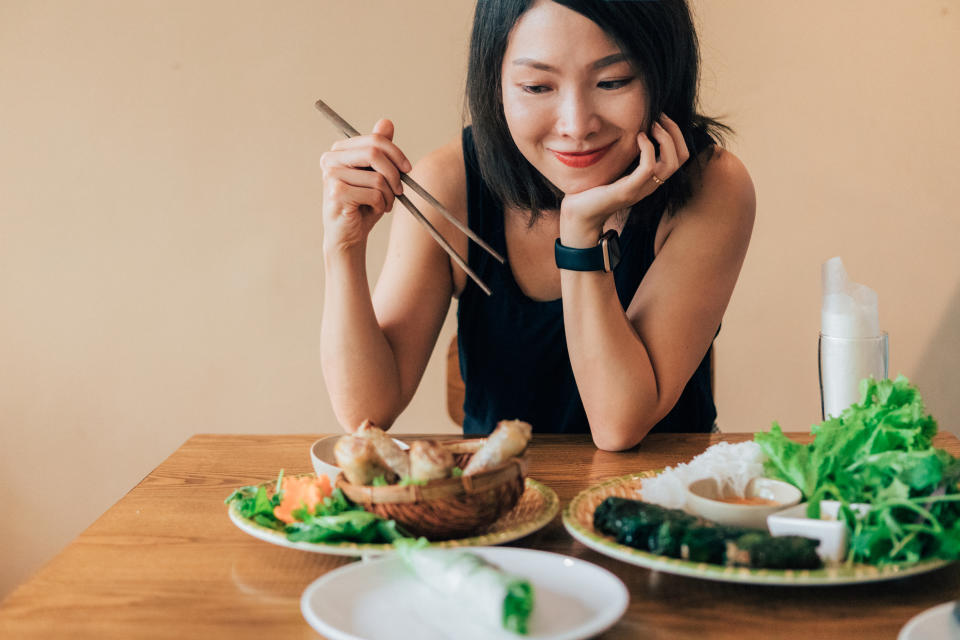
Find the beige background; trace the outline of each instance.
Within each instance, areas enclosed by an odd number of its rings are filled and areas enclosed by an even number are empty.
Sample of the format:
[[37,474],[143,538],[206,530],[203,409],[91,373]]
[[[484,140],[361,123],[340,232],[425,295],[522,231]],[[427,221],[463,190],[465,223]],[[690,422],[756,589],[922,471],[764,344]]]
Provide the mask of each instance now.
[[[317,359],[322,286],[319,154],[338,137],[311,105],[320,95],[364,131],[382,114],[396,120],[399,143],[413,159],[458,134],[471,3],[464,0],[251,2],[1,0],[0,19],[0,484],[5,490],[0,532],[0,597],[53,555],[191,435],[198,432],[270,433],[336,431]],[[801,3],[754,0],[699,0],[695,4],[701,26],[704,103],[738,130],[731,147],[749,166],[758,190],[758,214],[753,243],[718,341],[717,400],[724,431],[767,429],[772,419],[803,430],[819,417],[816,362],[820,263],[834,255],[843,256],[853,277],[879,291],[882,326],[891,333],[891,368],[915,379],[944,428],[960,429],[955,363],[960,355],[960,183],[958,179],[960,8],[959,0],[813,0]],[[397,426],[400,431],[454,431],[444,411],[442,353],[433,359],[420,392]],[[377,273],[386,239],[384,224],[371,242],[371,273]]]

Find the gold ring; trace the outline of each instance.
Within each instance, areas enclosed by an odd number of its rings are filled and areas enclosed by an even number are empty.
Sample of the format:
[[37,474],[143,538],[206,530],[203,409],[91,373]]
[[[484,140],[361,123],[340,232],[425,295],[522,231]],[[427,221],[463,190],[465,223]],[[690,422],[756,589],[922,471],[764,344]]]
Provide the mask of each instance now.
[[660,179],[657,175],[653,174],[651,178],[655,183],[658,186],[664,184],[664,180]]

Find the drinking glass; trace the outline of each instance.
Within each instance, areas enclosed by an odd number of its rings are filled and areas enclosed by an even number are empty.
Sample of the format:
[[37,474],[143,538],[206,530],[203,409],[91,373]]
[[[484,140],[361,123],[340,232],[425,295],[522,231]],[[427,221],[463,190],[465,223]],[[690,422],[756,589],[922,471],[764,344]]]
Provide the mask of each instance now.
[[843,338],[826,335],[820,332],[818,343],[818,366],[822,419],[839,416],[842,411],[851,405],[860,401],[859,383],[864,378],[872,376],[877,380],[888,378],[889,356],[888,333],[882,332],[879,336],[864,338]]

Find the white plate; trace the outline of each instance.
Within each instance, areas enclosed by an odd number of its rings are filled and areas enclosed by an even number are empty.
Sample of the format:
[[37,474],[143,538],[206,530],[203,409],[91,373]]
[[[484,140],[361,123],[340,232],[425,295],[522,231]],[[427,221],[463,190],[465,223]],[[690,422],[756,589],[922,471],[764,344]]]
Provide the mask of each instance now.
[[530,639],[573,640],[595,636],[613,625],[625,612],[630,598],[625,585],[611,572],[587,562],[559,554],[516,548],[473,547],[470,551],[507,570],[531,580],[535,595],[534,609],[529,622],[529,635],[522,636],[469,621],[469,615],[455,605],[436,606],[443,598],[415,577],[398,556],[389,556],[350,565],[331,571],[309,585],[301,599],[301,610],[308,623],[316,630],[332,640],[371,640],[405,638],[424,640],[453,639]]
[[642,479],[656,476],[655,470],[613,478],[582,491],[568,504],[563,513],[563,525],[572,536],[586,546],[600,553],[630,564],[674,574],[715,581],[786,586],[806,586],[854,584],[890,580],[933,571],[951,563],[947,560],[935,559],[910,564],[877,566],[864,564],[830,566],[814,570],[800,570],[753,569],[693,562],[649,553],[618,543],[611,537],[598,532],[593,525],[594,509],[608,496],[639,499]]
[[896,640],[957,640],[960,636],[960,624],[954,616],[953,611],[954,607],[958,606],[958,602],[953,601],[930,608],[915,616],[903,627]]

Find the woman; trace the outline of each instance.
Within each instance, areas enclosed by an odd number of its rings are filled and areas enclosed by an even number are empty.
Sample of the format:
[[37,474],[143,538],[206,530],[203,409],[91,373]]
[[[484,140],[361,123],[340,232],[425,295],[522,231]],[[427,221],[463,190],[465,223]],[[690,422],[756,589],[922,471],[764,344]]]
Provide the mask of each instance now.
[[[637,1],[581,0],[481,0],[476,7],[467,83],[471,122],[461,137],[423,158],[415,168],[392,142],[393,123],[380,119],[372,134],[336,143],[323,157],[326,287],[322,333],[324,374],[338,420],[349,430],[368,419],[387,427],[410,401],[424,370],[452,298],[459,298],[458,331],[466,392],[464,432],[488,433],[500,418],[521,418],[533,424],[535,431],[572,432],[589,430],[597,447],[615,451],[635,446],[650,430],[699,431],[711,429],[715,416],[709,381],[709,351],[742,265],[753,224],[755,204],[751,179],[738,159],[715,145],[716,123],[695,113],[698,55],[696,37],[685,0]],[[505,266],[491,260],[421,199],[406,193],[494,291],[488,298],[408,214],[394,215],[386,263],[371,298],[365,270],[365,245],[369,231],[402,192],[399,172],[406,171],[508,259]],[[609,271],[604,260],[617,262],[611,246],[619,241],[622,260]]]

